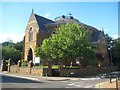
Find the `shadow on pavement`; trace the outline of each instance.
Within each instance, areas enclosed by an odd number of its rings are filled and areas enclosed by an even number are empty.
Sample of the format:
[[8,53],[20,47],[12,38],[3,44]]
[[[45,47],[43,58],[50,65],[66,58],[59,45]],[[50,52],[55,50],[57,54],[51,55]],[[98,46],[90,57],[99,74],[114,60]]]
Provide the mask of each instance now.
[[22,78],[18,78],[4,75],[3,77],[2,75],[2,83],[43,83],[43,82],[31,80]]

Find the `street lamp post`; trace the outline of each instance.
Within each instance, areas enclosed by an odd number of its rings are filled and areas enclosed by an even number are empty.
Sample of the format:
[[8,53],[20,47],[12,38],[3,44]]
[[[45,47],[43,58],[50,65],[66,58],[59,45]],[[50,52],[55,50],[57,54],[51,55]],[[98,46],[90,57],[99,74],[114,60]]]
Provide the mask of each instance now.
[[[110,45],[110,72],[112,72],[112,45]],[[112,79],[110,75],[110,83],[112,83]]]

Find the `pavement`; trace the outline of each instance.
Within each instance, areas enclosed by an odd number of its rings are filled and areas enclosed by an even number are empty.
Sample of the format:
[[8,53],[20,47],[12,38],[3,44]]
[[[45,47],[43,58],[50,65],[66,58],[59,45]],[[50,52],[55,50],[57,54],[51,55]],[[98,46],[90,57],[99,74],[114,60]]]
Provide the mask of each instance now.
[[120,80],[118,80],[118,87],[116,84],[116,79],[113,79],[111,83],[110,82],[110,81],[105,82],[97,84],[95,88],[113,88],[111,89],[116,90],[116,88],[119,88],[117,90],[120,90]]
[[[97,88],[111,88],[116,90],[116,88],[119,88],[117,90],[120,90],[120,71],[116,71],[118,72],[114,72],[107,74],[103,75],[104,78],[109,78],[111,74],[112,82],[110,84],[110,81],[105,82],[97,84],[96,87]],[[118,84],[116,84],[116,77],[118,77],[119,75],[119,78],[117,78],[118,82]]]

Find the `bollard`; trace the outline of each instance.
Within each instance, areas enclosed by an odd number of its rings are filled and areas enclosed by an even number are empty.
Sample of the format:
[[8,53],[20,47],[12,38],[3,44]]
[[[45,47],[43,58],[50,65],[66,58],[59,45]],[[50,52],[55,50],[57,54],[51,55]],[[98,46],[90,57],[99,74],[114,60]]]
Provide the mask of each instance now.
[[12,59],[9,59],[8,64],[8,70],[6,71],[10,72],[11,60]]
[[112,80],[111,75],[109,75],[110,79],[110,83],[112,83]]
[[17,69],[18,67],[17,73],[21,73],[20,72],[21,60],[19,60],[17,64]]
[[116,76],[116,90],[118,90],[118,78]]

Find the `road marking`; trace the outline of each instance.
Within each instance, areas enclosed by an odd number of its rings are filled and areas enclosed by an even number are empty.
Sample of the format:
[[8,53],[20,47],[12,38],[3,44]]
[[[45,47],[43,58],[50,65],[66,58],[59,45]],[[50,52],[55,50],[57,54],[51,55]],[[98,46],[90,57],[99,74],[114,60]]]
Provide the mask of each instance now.
[[79,88],[92,88],[94,86],[88,85],[81,85],[78,83],[72,83],[70,84],[66,84],[69,86],[65,88],[69,88],[74,87]]
[[80,79],[86,81],[91,80],[99,80],[101,78],[82,78]]
[[[80,82],[75,82],[67,84],[67,87],[65,88],[72,88],[70,87],[74,88],[72,87],[77,88],[93,88],[93,86],[91,85],[85,85],[83,82],[83,84]],[[93,79],[92,78],[92,80],[93,80]]]
[[63,82],[69,82],[67,81],[60,81]]

